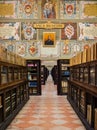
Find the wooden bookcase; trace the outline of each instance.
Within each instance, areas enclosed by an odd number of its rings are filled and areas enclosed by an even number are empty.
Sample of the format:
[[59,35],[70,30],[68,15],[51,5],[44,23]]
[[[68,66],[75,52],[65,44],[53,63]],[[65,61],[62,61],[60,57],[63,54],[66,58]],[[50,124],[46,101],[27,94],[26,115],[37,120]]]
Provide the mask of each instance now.
[[28,79],[29,93],[31,95],[41,95],[41,61],[37,59],[38,60],[28,60],[26,61],[27,63],[26,62],[27,66],[27,75]]
[[6,62],[0,61],[0,130],[5,130],[10,123],[16,115],[25,104],[28,101],[29,97],[28,89],[27,78],[27,71],[26,66],[18,65]]
[[41,65],[41,85],[45,85],[45,66],[43,65]]
[[57,94],[60,95],[64,95],[68,93],[68,81],[67,80],[69,79],[70,73],[69,67],[70,61],[69,59],[60,59],[57,61],[58,73],[57,86]]
[[[92,61],[76,65],[71,66],[70,69],[70,79],[68,81],[69,84],[68,89],[68,95],[67,97],[69,101],[80,118],[85,126],[87,130],[97,130],[97,61],[95,60],[96,61]],[[77,74],[78,73],[80,74]]]

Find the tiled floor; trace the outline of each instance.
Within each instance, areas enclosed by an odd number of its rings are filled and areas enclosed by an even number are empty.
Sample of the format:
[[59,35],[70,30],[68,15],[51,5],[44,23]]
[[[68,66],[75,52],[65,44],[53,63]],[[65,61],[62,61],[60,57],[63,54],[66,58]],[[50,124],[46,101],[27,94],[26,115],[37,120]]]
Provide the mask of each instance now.
[[8,127],[7,130],[85,130],[84,126],[83,125],[76,114],[73,110],[66,98],[66,96],[57,96],[57,92],[56,87],[53,83],[51,77],[49,76],[48,80],[45,86],[42,86],[42,96],[31,96],[29,101],[27,103],[23,108],[12,122]]

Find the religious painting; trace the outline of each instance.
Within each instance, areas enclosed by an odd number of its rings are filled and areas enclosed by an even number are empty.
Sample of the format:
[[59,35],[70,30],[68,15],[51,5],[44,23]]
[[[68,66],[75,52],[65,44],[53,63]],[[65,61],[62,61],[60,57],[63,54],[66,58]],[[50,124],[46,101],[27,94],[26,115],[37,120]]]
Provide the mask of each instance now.
[[43,47],[55,47],[55,32],[44,32],[43,35]]
[[80,27],[79,31],[80,29],[79,40],[97,40],[97,23],[79,23],[79,29]]
[[8,18],[17,18],[17,6],[18,2],[16,1],[3,1],[5,2],[0,2],[0,17],[5,18],[3,17]]
[[44,19],[53,19],[57,18],[57,0],[42,0],[41,7],[42,12],[41,12],[43,20]]
[[77,9],[79,5],[78,4],[75,0],[74,1],[70,0],[60,0],[60,19],[62,19],[66,18],[67,19],[78,18],[79,14],[79,13],[78,9]]
[[32,39],[36,40],[37,36],[36,31],[37,30],[33,28],[33,23],[22,23],[21,28],[21,39],[24,40],[32,40]]
[[38,7],[38,1],[36,0],[21,0],[23,1],[19,1],[18,10],[18,18],[22,18],[29,19],[29,18],[34,19],[38,19],[39,16],[37,15],[39,14]]
[[81,10],[80,13],[81,11],[80,16],[82,19],[89,18],[97,18],[97,1],[93,0],[95,1],[80,1],[80,9]]
[[20,23],[18,22],[14,22],[10,23],[0,23],[0,40],[20,40]]
[[65,27],[62,29],[61,30],[61,39],[64,40],[69,39],[70,40],[77,39],[77,24],[75,23],[65,23]]

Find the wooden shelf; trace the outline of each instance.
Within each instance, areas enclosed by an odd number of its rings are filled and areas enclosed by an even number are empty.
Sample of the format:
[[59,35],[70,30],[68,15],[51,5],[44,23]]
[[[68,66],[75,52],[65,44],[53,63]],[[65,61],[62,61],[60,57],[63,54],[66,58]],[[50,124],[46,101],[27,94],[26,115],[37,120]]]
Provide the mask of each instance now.
[[[30,95],[41,95],[41,61],[39,60],[30,60],[30,59],[26,61],[27,71],[28,82],[29,92]],[[35,80],[36,79],[38,80]]]
[[[10,123],[16,115],[25,104],[28,101],[29,97],[28,89],[27,78],[27,68],[25,66],[19,65],[14,64],[0,61],[0,129],[5,130]],[[18,94],[18,88],[20,92],[19,97]],[[17,78],[14,77],[17,75]],[[20,103],[17,102],[20,100]],[[6,82],[3,81],[6,80]],[[4,77],[1,76],[6,76]],[[18,71],[15,71],[16,70]]]
[[[80,118],[84,124],[87,130],[96,130],[97,128],[96,123],[97,123],[95,118],[97,115],[96,111],[94,110],[97,110],[97,61],[91,61],[89,62],[83,63],[78,65],[74,65],[70,67],[70,71],[71,75],[69,80],[68,81],[69,84],[68,89],[68,95],[67,97],[69,101]],[[80,74],[77,74],[78,73]]]
[[58,73],[57,84],[57,94],[60,95],[65,95],[66,94],[67,96],[68,90],[68,81],[70,74],[69,66],[70,60],[68,59],[59,59],[57,62]]

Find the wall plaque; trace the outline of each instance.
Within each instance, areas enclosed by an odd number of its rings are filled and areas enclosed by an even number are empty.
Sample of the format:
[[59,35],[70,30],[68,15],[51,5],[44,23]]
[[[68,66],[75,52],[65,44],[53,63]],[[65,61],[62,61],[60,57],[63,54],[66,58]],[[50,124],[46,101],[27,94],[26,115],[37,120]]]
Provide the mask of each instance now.
[[96,1],[92,2],[88,2],[84,1],[86,2],[81,3],[81,7],[82,9],[81,14],[81,18],[96,18],[97,16],[97,2]]
[[59,23],[51,23],[49,20],[48,23],[44,23],[36,24],[33,25],[35,29],[36,27],[37,29],[40,28],[52,29],[53,28],[64,28],[64,24],[59,24],[61,23],[57,24]]

